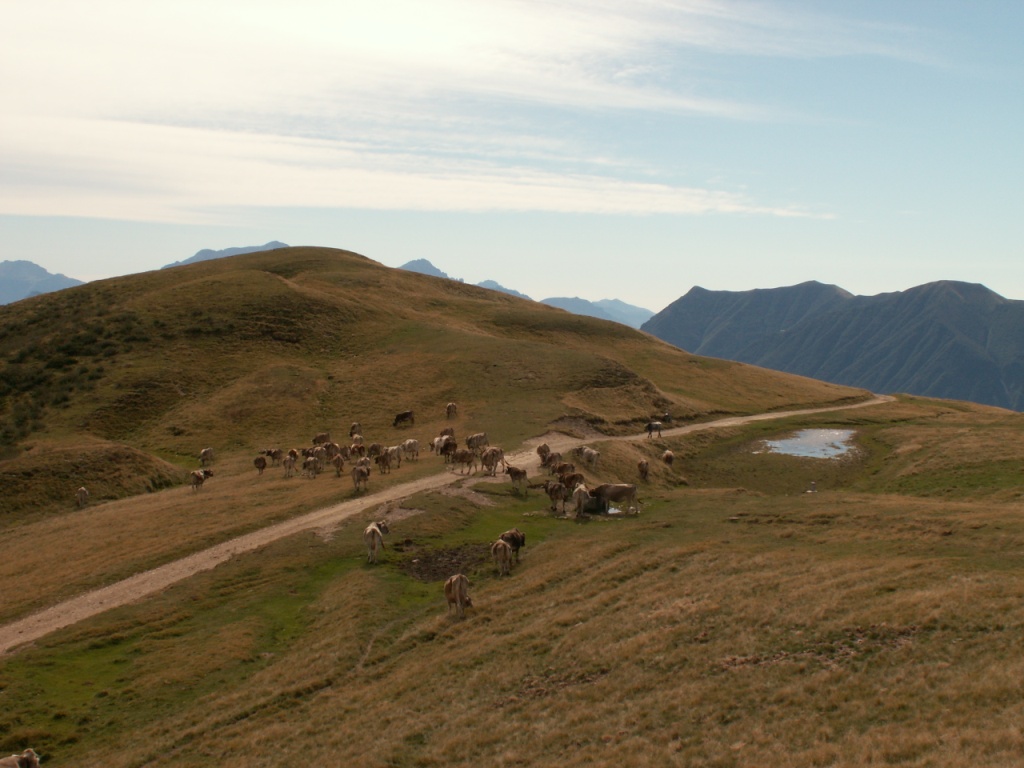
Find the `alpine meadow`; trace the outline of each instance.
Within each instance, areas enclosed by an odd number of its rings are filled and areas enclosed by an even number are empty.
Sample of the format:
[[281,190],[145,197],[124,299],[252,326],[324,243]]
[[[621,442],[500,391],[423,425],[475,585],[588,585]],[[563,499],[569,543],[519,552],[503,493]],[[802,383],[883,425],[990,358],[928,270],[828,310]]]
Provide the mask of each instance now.
[[[688,353],[638,330],[463,283],[383,266],[355,252],[299,246],[235,256],[94,282],[0,306],[0,638],[12,636],[0,658],[0,756],[34,748],[47,766],[441,766],[971,766],[1015,766],[1024,754],[1024,716],[1018,656],[1024,627],[1024,424],[1018,412],[970,403],[871,392]],[[319,432],[347,448],[354,421],[367,445],[419,444],[398,466],[372,465],[365,491],[352,483],[353,457],[312,477],[253,459],[279,448],[309,450]],[[605,483],[636,484],[640,512],[553,509],[536,449],[542,442],[561,452],[590,489]],[[427,446],[449,426],[459,443],[480,432],[529,476],[518,491],[507,474],[449,464]],[[842,458],[808,458],[765,451],[765,443],[811,428],[851,430],[853,446]],[[490,546],[511,527],[526,534],[518,562],[500,576]],[[444,582],[465,573],[472,602],[461,619],[445,601]],[[67,614],[57,629],[19,638],[20,623],[48,610]],[[132,580],[158,568],[187,569],[158,589],[131,591]],[[372,521],[387,521],[379,562],[369,563],[363,531]],[[209,476],[198,488],[189,483],[203,449],[213,448]],[[62,606],[99,594],[80,618]],[[206,567],[186,568],[218,547],[225,555]],[[107,601],[102,590],[123,583],[129,597]],[[584,464],[580,445],[600,454]],[[645,427],[660,419],[661,437]]]

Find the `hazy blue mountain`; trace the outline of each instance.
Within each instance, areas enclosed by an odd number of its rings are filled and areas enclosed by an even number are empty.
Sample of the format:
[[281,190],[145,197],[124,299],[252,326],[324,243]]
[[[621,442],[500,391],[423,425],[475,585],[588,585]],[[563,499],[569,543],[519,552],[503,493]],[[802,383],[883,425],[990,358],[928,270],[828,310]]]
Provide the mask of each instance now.
[[541,303],[560,308],[575,314],[593,317],[616,322],[619,322],[606,311],[594,303],[584,299],[576,297],[554,297],[543,299]]
[[593,303],[620,323],[639,329],[647,321],[656,314],[648,309],[629,304],[617,299],[603,299]]
[[205,249],[199,251],[193,256],[185,260],[172,263],[164,266],[163,269],[209,260],[243,254],[277,249],[280,248],[290,247],[286,244],[278,241],[272,241],[263,245],[257,246],[233,247],[219,250]]
[[407,262],[399,267],[400,269],[441,278],[452,279],[444,272],[435,267],[429,260],[421,258]]
[[532,300],[529,296],[513,289],[507,288],[492,280],[486,280],[476,284],[477,286],[506,293],[523,299]]
[[813,282],[785,288],[735,292],[694,289],[643,324],[643,330],[694,353],[735,360],[883,393],[898,392],[971,401],[1019,410],[1024,409],[1024,301],[1006,299],[982,285],[941,280],[904,291],[870,296],[856,296],[836,287]]
[[35,263],[24,260],[0,261],[0,304],[8,304],[38,294],[47,293],[82,284],[84,282],[61,274],[53,274]]

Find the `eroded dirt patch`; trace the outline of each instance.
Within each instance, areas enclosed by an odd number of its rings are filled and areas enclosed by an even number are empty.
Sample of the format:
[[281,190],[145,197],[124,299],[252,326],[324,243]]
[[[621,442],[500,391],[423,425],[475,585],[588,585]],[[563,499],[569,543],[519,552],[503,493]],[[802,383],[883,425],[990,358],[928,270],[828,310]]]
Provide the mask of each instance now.
[[392,550],[404,554],[398,566],[406,574],[418,580],[426,582],[444,581],[453,574],[464,573],[468,575],[486,565],[490,560],[490,549],[488,544],[466,544],[455,548],[435,550],[419,546],[409,539],[392,545]]

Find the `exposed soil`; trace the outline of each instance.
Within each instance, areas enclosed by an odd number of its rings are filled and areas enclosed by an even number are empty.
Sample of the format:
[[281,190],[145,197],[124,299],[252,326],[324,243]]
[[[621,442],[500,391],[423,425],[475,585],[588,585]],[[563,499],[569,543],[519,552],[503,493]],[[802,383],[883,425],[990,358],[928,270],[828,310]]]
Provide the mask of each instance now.
[[396,544],[392,545],[391,549],[403,555],[397,566],[405,573],[419,581],[430,582],[445,581],[452,573],[464,573],[469,574],[486,565],[490,560],[489,544],[467,544],[456,548],[439,550],[422,547],[410,540]]

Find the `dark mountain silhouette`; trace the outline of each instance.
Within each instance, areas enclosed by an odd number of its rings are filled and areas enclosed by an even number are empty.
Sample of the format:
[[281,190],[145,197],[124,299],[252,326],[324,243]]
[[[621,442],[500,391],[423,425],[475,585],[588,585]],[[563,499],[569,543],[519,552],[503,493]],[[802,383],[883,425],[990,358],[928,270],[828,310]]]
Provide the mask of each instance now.
[[204,261],[248,253],[272,250],[289,247],[287,244],[277,241],[272,241],[263,245],[257,246],[232,247],[219,250],[205,249],[199,251],[193,256],[185,260],[172,263],[164,266],[163,269]]
[[51,292],[83,284],[84,282],[61,274],[53,274],[33,262],[25,260],[0,262],[0,304],[8,304],[34,295]]
[[1024,302],[1006,299],[982,285],[942,280],[903,291],[872,296],[855,296],[837,287],[813,282],[785,288],[735,292],[694,289],[643,324],[642,329],[692,353],[730,359],[884,393],[899,392],[951,399],[967,400],[1019,410],[1024,409]]

